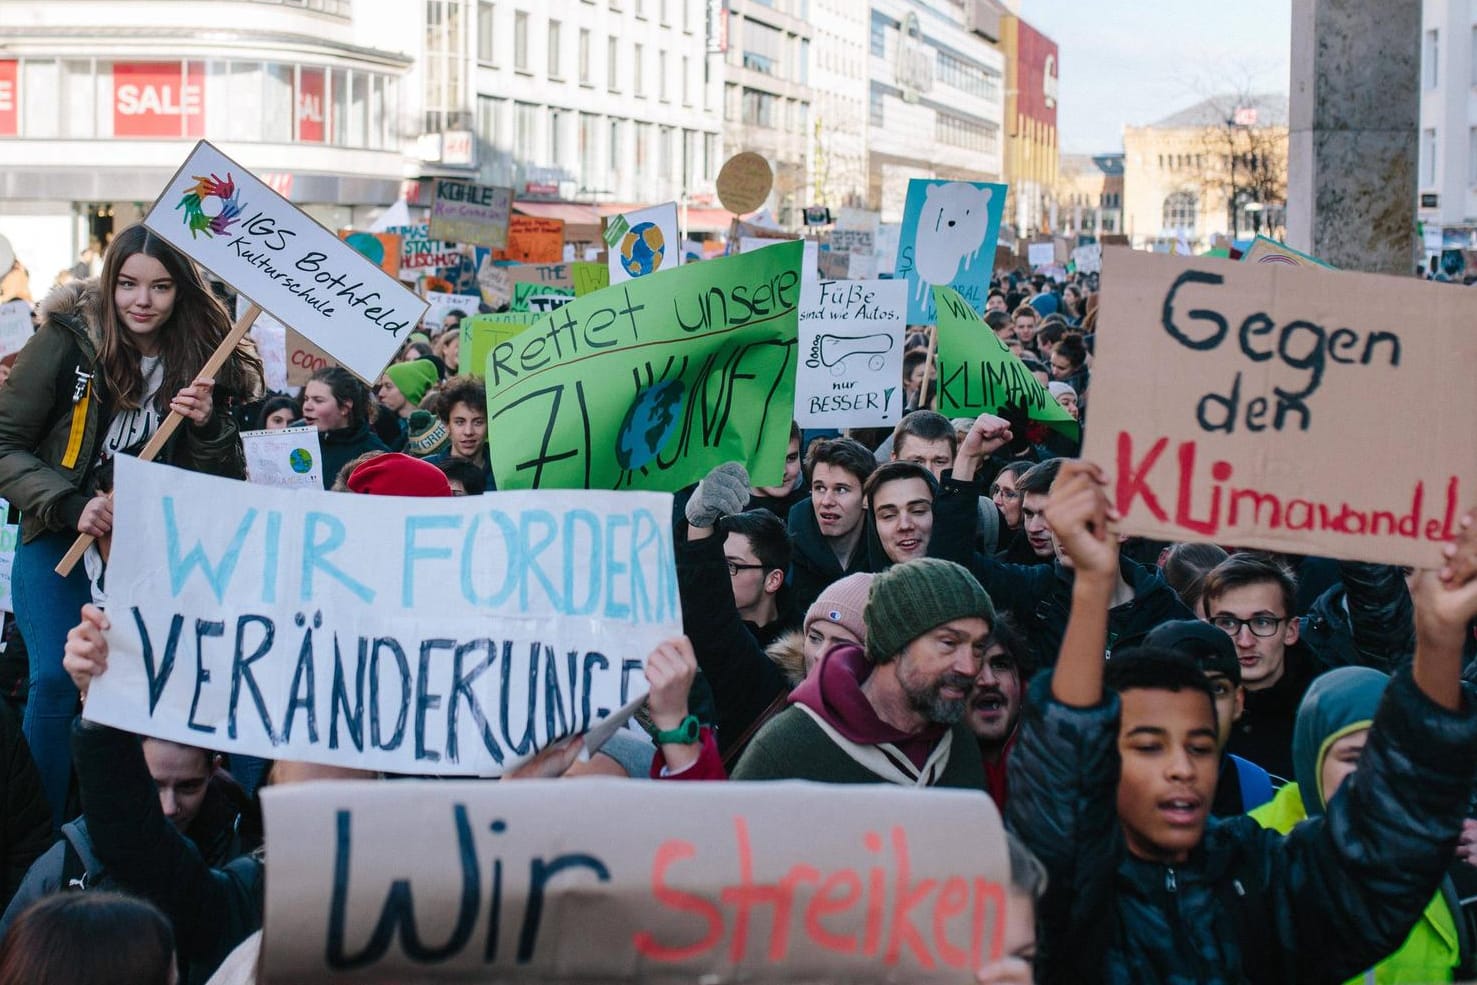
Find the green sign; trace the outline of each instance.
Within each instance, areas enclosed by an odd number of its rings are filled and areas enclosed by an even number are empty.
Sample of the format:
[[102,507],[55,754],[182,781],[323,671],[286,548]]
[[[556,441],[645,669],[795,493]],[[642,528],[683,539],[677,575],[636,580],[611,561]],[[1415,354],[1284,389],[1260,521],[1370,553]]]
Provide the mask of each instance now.
[[588,262],[578,261],[571,263],[571,273],[574,285],[574,292],[576,296],[582,296],[610,285],[609,267],[607,263],[601,262]]
[[945,417],[976,416],[982,413],[997,414],[1007,405],[1024,401],[1031,419],[1045,424],[1075,439],[1079,434],[1078,424],[1024,365],[1018,357],[1002,342],[958,292],[948,287],[932,287],[937,311],[937,366],[939,409]]
[[803,244],[797,241],[755,252],[663,271],[575,299],[510,340],[497,342],[486,357],[491,462],[498,489],[560,488],[676,490],[694,482],[723,461],[744,461],[756,485],[773,485],[782,479],[793,407]]
[[571,287],[558,286],[528,282],[519,282],[514,285],[514,295],[509,310],[513,312],[530,312],[541,315],[548,313],[563,305],[564,299],[573,297],[576,291]]
[[459,365],[463,373],[480,377],[484,374],[487,354],[495,343],[512,338],[536,321],[541,316],[530,312],[481,314],[463,319],[460,326]]

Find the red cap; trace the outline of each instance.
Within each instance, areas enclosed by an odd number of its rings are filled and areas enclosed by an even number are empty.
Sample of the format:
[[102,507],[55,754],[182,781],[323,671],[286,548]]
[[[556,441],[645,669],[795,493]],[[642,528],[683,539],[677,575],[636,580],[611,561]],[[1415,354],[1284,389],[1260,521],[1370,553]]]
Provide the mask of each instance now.
[[424,461],[401,453],[387,453],[366,461],[353,470],[348,479],[348,488],[355,493],[377,495],[423,497],[449,497],[453,495],[447,478],[439,468]]

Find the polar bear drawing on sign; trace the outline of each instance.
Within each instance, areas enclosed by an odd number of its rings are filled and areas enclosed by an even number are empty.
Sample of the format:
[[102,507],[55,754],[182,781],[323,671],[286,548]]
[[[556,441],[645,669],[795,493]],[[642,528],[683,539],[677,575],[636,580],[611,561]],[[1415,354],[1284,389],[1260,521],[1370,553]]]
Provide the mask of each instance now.
[[983,246],[989,224],[989,205],[993,190],[961,182],[950,182],[928,186],[925,191],[924,205],[917,224],[913,249],[913,262],[917,277],[917,297],[922,300],[931,285],[948,285],[959,275],[961,260],[966,271]]

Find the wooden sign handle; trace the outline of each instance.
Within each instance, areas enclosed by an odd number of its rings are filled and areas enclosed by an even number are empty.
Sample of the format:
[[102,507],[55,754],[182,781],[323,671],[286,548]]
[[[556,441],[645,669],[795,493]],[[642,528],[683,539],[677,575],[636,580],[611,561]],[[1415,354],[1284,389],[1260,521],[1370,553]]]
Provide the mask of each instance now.
[[916,409],[926,409],[926,404],[928,387],[933,373],[933,364],[936,352],[937,337],[939,329],[936,322],[932,327],[926,353],[924,373],[918,397],[919,402]]
[[[208,359],[195,378],[213,377],[217,374],[261,313],[261,308],[253,303],[246,309]],[[141,451],[137,457],[140,461],[153,461],[185,419],[180,413],[171,411]],[[57,574],[63,577],[67,577],[95,539],[92,535],[83,533],[79,535],[65,555],[54,569]]]

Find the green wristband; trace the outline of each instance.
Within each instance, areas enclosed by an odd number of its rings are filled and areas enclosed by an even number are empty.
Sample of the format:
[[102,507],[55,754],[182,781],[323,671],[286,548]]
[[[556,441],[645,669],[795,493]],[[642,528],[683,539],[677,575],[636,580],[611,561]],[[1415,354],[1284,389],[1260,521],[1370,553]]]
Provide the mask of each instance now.
[[653,741],[658,745],[667,744],[691,745],[698,742],[700,735],[700,724],[695,715],[688,714],[676,728],[668,730],[661,730],[652,732]]

